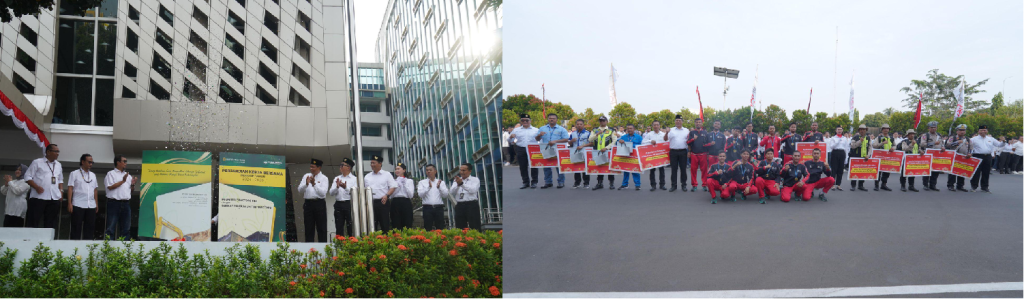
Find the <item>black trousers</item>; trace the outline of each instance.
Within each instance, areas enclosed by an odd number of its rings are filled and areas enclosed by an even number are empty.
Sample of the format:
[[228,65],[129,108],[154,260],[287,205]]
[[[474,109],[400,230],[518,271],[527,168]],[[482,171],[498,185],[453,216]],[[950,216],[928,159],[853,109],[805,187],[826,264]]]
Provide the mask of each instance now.
[[829,161],[828,163],[831,170],[832,176],[835,181],[834,185],[838,186],[842,183],[847,155],[846,151],[842,150],[832,150],[829,155]]
[[381,199],[372,199],[373,203],[373,210],[374,220],[379,227],[380,231],[387,232],[391,230],[390,211],[393,199],[389,198],[386,203],[381,203]]
[[574,173],[574,186],[576,186],[580,185],[581,181],[582,181],[584,185],[589,185],[590,183],[590,175],[583,173]]
[[950,174],[948,174],[947,183],[947,187],[954,187],[958,189],[962,189],[964,187],[965,183],[965,178],[957,176]]
[[887,182],[890,175],[891,174],[887,172],[883,172],[878,175],[880,175],[880,179],[879,180],[875,180],[875,186],[876,188],[879,187],[879,183],[880,181],[882,186],[887,186]]
[[1020,171],[1021,171],[1022,165],[1023,162],[1024,164],[1024,157],[1018,155],[1014,155],[1015,161],[1014,165],[1011,170]]
[[650,183],[652,187],[656,187],[655,174],[656,170],[659,174],[660,187],[665,187],[665,169],[664,167],[660,167],[658,168],[649,170],[649,177]]
[[72,240],[93,240],[94,236],[97,211],[97,208],[83,208],[75,206],[72,211],[70,229],[71,227],[70,238]]
[[480,230],[481,226],[480,210],[478,201],[457,202],[455,209],[455,215],[456,227],[460,229],[467,228],[478,230]]
[[[688,149],[671,149],[669,153],[671,174],[670,176],[671,180],[670,186],[673,188],[677,187],[677,182],[681,182],[681,185],[686,186],[687,174],[686,167],[688,160]],[[677,172],[681,173],[681,181],[677,181]]]
[[507,150],[508,160],[505,162],[509,162],[511,164],[515,164],[517,161],[517,152],[516,150],[517,146],[513,144],[511,144],[505,149]]
[[438,205],[423,205],[423,211],[422,209],[424,224],[424,228],[429,231],[435,230],[446,229],[444,218],[444,210],[445,208],[443,204]]
[[409,198],[399,197],[394,198],[388,198],[391,203],[391,227],[395,229],[411,228],[413,220],[413,209],[411,201]]
[[899,179],[901,187],[905,187],[907,183],[908,182],[909,182],[909,186],[910,188],[914,188],[915,184],[915,177],[914,176],[906,177],[901,174]]
[[[603,180],[606,175],[597,175],[597,184],[599,185],[603,185]],[[613,186],[614,184],[614,175],[609,175],[611,174],[607,175],[609,182],[609,186]]]
[[3,223],[3,227],[24,227],[25,225],[25,219],[21,217],[10,215],[5,215],[4,221]]
[[336,201],[334,204],[334,217],[335,221],[336,235],[340,235],[348,237],[353,235],[353,219],[351,213],[351,200],[344,201]]
[[937,180],[941,172],[935,172],[933,171],[929,177],[926,177],[922,179],[922,184],[923,184],[925,188],[936,188]]
[[529,167],[528,158],[526,148],[520,147],[516,147],[516,155],[518,163],[520,170],[520,174],[524,185],[529,184],[536,184],[538,180],[538,169]]
[[978,158],[982,160],[979,167],[970,181],[972,189],[977,189],[980,181],[980,185],[982,189],[988,189],[989,185],[989,178],[992,166],[992,156],[989,154],[973,154],[973,157]]
[[303,205],[304,226],[305,234],[305,242],[314,242],[314,235],[316,238],[316,242],[326,242],[327,238],[327,226],[326,201],[323,199],[305,199]]
[[[50,228],[57,229],[60,209],[60,200],[45,200],[37,198],[29,198],[27,201],[26,227],[43,228]],[[40,224],[40,220],[42,220],[42,224]]]
[[1010,173],[1012,164],[1015,160],[1014,155],[1008,152],[1001,153],[999,158],[1000,164],[998,168],[1001,173]]

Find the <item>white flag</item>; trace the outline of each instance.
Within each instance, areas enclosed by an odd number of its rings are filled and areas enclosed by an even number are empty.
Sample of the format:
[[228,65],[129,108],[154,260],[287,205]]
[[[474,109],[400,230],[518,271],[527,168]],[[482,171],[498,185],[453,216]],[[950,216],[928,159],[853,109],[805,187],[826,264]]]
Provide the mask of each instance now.
[[852,125],[854,121],[854,84],[855,74],[851,76],[850,86],[850,90],[849,109],[848,116]]
[[610,83],[610,91],[609,89],[611,106],[614,108],[617,104],[617,98],[615,90],[615,83],[617,78],[616,71],[613,65],[611,66]]
[[958,118],[963,115],[965,107],[964,106],[964,82],[962,81],[959,86],[954,89],[953,93],[957,100],[957,105],[955,111],[955,117],[954,119]]

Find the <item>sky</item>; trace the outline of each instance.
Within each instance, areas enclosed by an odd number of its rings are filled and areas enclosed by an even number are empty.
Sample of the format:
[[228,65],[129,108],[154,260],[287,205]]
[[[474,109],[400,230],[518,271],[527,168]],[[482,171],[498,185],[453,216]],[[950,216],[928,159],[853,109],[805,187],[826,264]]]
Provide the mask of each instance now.
[[355,17],[356,25],[356,41],[357,49],[356,53],[359,62],[376,62],[375,52],[374,51],[379,31],[387,6],[388,0],[354,0]]
[[[503,94],[541,94],[541,84],[546,84],[546,99],[570,105],[577,112],[591,107],[597,113],[610,111],[609,86],[610,63],[618,70],[616,90],[618,101],[630,103],[639,113],[686,107],[695,112],[699,104],[695,89],[699,86],[704,107],[737,109],[749,105],[756,71],[758,76],[757,97],[764,107],[775,103],[790,113],[796,109],[807,109],[810,90],[814,88],[811,112],[848,113],[852,78],[855,74],[855,106],[863,115],[894,107],[901,111],[906,94],[899,91],[914,79],[924,79],[931,68],[950,76],[963,75],[971,83],[990,78],[973,99],[988,101],[1004,87],[1006,102],[1024,97],[1024,1],[628,1],[592,0],[559,1],[519,0],[504,3],[505,16]],[[730,89],[723,103],[723,78],[712,75],[715,66],[741,70],[738,79],[727,79]]]

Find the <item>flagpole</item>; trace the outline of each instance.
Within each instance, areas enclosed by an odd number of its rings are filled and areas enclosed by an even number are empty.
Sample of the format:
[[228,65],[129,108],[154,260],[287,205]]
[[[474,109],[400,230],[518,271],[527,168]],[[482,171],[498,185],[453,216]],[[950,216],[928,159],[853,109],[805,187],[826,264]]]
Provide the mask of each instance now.
[[833,104],[833,115],[837,114],[836,113],[835,109],[836,97],[836,87],[837,73],[838,41],[838,25],[836,28],[836,43],[835,50],[834,71],[834,83]]

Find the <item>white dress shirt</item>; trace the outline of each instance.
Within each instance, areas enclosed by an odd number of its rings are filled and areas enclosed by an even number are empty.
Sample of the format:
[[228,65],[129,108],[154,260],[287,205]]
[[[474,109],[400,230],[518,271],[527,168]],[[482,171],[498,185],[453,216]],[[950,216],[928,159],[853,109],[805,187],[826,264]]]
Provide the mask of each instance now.
[[480,181],[476,177],[470,176],[468,178],[464,178],[461,186],[453,181],[451,188],[449,192],[454,196],[457,202],[469,202],[477,200],[480,186]]
[[540,129],[531,126],[530,128],[520,127],[513,130],[511,135],[515,135],[515,142],[516,146],[526,148],[530,144],[539,144],[539,141],[536,140],[536,136]]
[[314,184],[307,184],[306,179],[313,176],[311,172],[304,175],[299,183],[298,191],[303,194],[303,199],[325,199],[327,194],[329,181],[327,177],[321,172],[314,177]]
[[32,181],[38,186],[42,187],[45,190],[41,193],[37,192],[34,188],[30,188],[30,197],[46,200],[60,200],[63,196],[58,184],[64,183],[61,163],[58,161],[49,162],[46,158],[38,158],[31,163],[24,176],[26,181]]
[[973,153],[978,154],[992,154],[996,148],[1001,148],[1005,143],[999,141],[989,135],[983,136],[979,135],[974,137],[970,139],[971,145],[973,149]]
[[1017,142],[1012,145],[1014,154],[1018,155],[1019,156],[1024,156],[1024,144],[1021,143],[1021,142]]
[[[445,203],[443,199],[449,195],[449,189],[445,181],[435,178],[434,180],[424,179],[419,182],[417,187],[417,191],[422,200],[422,205],[441,205]],[[437,187],[439,181],[441,187]]]
[[397,187],[395,192],[393,193],[391,197],[398,198],[413,198],[415,193],[414,186],[414,180],[404,177],[399,177],[395,179]]
[[686,142],[689,134],[689,130],[684,127],[680,128],[672,127],[668,133],[669,145],[670,149],[679,150],[688,148]]
[[380,199],[387,194],[390,188],[396,188],[399,186],[390,172],[381,169],[379,172],[375,173],[371,171],[364,176],[364,182],[367,188],[371,189],[372,199]]
[[[329,190],[327,194],[334,196],[337,201],[347,201],[351,199],[351,194],[352,190],[356,189],[357,185],[357,177],[350,173],[347,175],[338,175],[331,181]],[[337,183],[339,180],[347,185],[345,188],[341,188],[339,184]]]
[[643,137],[642,145],[661,143],[665,143],[664,138],[666,133],[658,131],[659,132],[652,131],[644,134]]
[[12,180],[8,183],[6,185],[0,186],[0,194],[4,194],[6,197],[6,203],[5,214],[25,218],[27,211],[27,202],[25,195],[31,187],[26,183],[24,179],[20,179],[18,180]]
[[98,187],[98,183],[95,175],[92,171],[84,172],[81,168],[69,174],[68,186],[74,188],[71,200],[74,207],[76,207],[89,209],[96,208],[95,192]]
[[501,145],[504,149],[504,147],[509,147],[509,145],[508,141],[510,138],[510,133],[506,131],[502,133]]
[[[131,186],[133,179],[132,175],[128,175],[127,179],[119,186],[113,190],[107,189],[106,196],[108,199],[121,200],[127,200],[131,199]],[[122,181],[122,179],[127,172],[119,170],[115,168],[107,173],[105,177],[105,187],[109,188],[111,186]]]
[[830,152],[833,150],[841,150],[848,154],[850,153],[850,148],[851,138],[846,134],[841,135],[843,136],[835,135],[825,140],[826,144],[827,151]]

